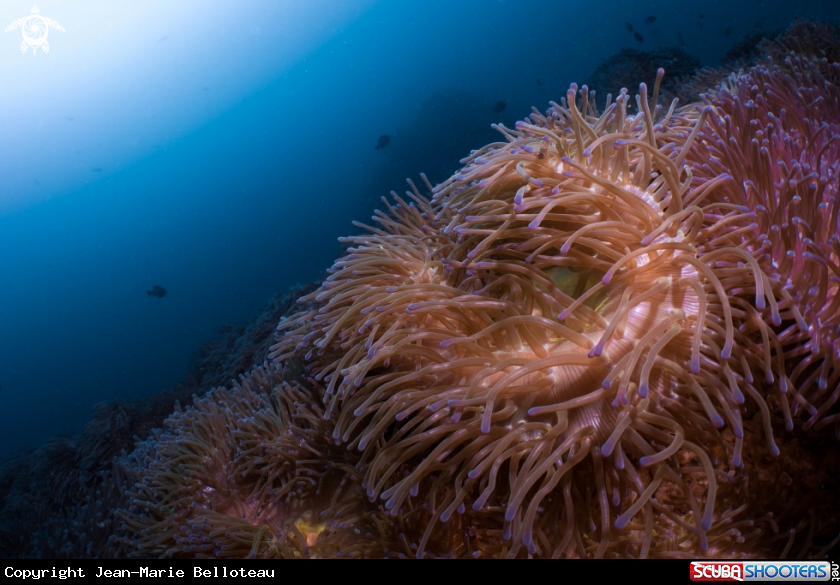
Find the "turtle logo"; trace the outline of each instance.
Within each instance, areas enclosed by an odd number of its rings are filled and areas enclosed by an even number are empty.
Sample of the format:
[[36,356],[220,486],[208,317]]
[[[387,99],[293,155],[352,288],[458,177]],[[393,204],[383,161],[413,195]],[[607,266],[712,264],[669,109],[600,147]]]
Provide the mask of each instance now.
[[21,46],[21,52],[25,54],[29,47],[32,47],[34,56],[40,46],[44,53],[49,53],[49,47],[47,40],[49,26],[65,33],[65,29],[54,20],[40,15],[36,4],[32,9],[31,14],[14,21],[5,29],[4,33],[19,27],[22,27],[23,42]]

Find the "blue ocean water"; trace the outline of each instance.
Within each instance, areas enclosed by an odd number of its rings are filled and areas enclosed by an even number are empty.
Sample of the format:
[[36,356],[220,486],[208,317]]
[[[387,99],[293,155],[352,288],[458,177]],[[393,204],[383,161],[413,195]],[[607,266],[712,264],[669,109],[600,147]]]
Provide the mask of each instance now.
[[[840,17],[838,0],[737,0],[690,3],[603,0],[598,3],[520,0],[277,0],[137,2],[47,0],[38,4],[39,13],[65,29],[49,28],[48,45],[21,52],[21,27],[0,34],[0,445],[4,455],[80,429],[97,402],[136,398],[175,384],[187,373],[191,355],[225,323],[246,321],[273,295],[294,284],[318,279],[341,250],[336,237],[355,232],[351,220],[366,221],[382,196],[405,187],[404,179],[425,171],[434,183],[445,179],[469,151],[497,138],[490,123],[510,124],[563,95],[570,82],[584,83],[603,60],[625,47],[648,50],[677,45],[711,67],[747,33],[784,27],[796,18],[833,19]],[[4,27],[32,13],[31,0],[0,4],[0,22]],[[162,299],[146,293],[157,284],[168,291]],[[376,148],[381,135],[390,137],[386,147]]]

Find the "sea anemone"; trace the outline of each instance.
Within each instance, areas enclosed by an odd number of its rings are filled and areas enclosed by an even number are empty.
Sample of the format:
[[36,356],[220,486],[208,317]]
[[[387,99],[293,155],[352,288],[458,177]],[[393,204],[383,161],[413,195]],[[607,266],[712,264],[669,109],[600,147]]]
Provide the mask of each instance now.
[[[417,499],[438,512],[425,532],[468,511],[494,511],[504,519],[510,557],[522,551],[545,556],[668,555],[662,523],[678,526],[696,552],[708,550],[711,535],[744,544],[743,535],[719,530],[747,506],[733,497],[716,506],[719,481],[736,483],[744,460],[744,411],[759,410],[769,451],[778,453],[771,426],[771,406],[778,404],[790,422],[797,409],[810,412],[809,426],[829,424],[833,401],[835,324],[836,218],[836,126],[804,123],[803,146],[822,145],[810,161],[784,166],[765,156],[751,187],[736,180],[745,165],[731,142],[746,150],[756,129],[753,84],[792,79],[802,108],[837,108],[834,67],[823,64],[794,77],[763,68],[721,87],[719,101],[730,97],[748,117],[736,120],[716,102],[664,109],[655,105],[664,70],[658,72],[652,98],[642,83],[633,116],[625,90],[599,114],[586,86],[572,86],[563,101],[511,128],[497,127],[506,140],[472,152],[461,171],[423,196],[416,187],[375,216],[369,235],[347,238],[352,245],[319,290],[304,299],[317,306],[279,324],[286,332],[273,349],[272,359],[304,358],[314,379],[325,383],[325,414],[337,417],[331,437],[362,455],[365,493],[395,515]],[[802,212],[774,233],[782,204],[795,198],[771,179],[778,172],[826,215],[823,229]],[[797,142],[775,129],[790,158]],[[819,258],[807,248],[824,244]],[[742,186],[754,195],[732,196]]]
[[320,412],[300,389],[283,381],[280,369],[256,369],[229,390],[218,388],[186,410],[177,412],[166,421],[167,431],[150,442],[148,450],[150,461],[139,462],[136,488],[130,494],[131,506],[121,512],[135,557],[258,557],[263,558],[304,556],[326,528],[325,511],[328,519],[347,511],[347,483],[337,459],[315,447],[323,420]]
[[[321,421],[320,412],[309,412],[310,402],[295,386],[284,386],[282,392],[275,392],[272,387],[283,382],[277,371],[256,369],[230,390],[216,389],[184,411],[178,411],[166,421],[167,431],[148,444],[148,461],[138,461],[138,483],[130,494],[131,506],[121,513],[136,557],[265,557],[302,555],[322,530],[319,505],[330,510],[330,496],[341,501],[342,489],[330,489],[325,503],[319,488],[329,470],[308,468],[305,462],[312,449],[306,444],[316,430],[295,426],[293,419]],[[343,502],[332,502],[338,513]]]
[[775,386],[774,395],[784,415],[788,429],[792,429],[794,415],[807,412],[806,430],[834,424],[835,433],[840,439],[840,414],[829,414],[840,397],[840,248],[840,221],[837,202],[840,153],[840,64],[814,61],[793,56],[786,59],[786,72],[777,67],[757,66],[746,75],[733,76],[716,91],[707,93],[704,100],[715,112],[701,132],[701,139],[695,143],[692,170],[699,180],[709,180],[725,172],[734,178],[719,189],[715,198],[742,206],[750,215],[726,227],[726,232],[751,232],[756,238],[747,246],[778,296],[781,321],[772,314],[772,307],[756,307],[755,323],[772,322],[773,327],[759,327],[762,338],[754,337],[755,351],[764,350],[765,383]]
[[[325,437],[324,428],[330,421],[312,399],[319,395],[318,386],[302,387],[287,364],[285,368],[256,368],[230,390],[218,388],[184,411],[178,411],[166,422],[168,429],[140,448],[132,457],[137,486],[128,492],[129,505],[118,512],[123,522],[118,544],[131,550],[130,556],[145,558],[303,558],[350,557],[399,558],[415,554],[418,538],[429,523],[429,509],[408,507],[394,521],[380,507],[368,505],[362,495],[358,458]],[[500,522],[477,513],[434,533],[430,545],[436,556],[497,556],[503,547]]]

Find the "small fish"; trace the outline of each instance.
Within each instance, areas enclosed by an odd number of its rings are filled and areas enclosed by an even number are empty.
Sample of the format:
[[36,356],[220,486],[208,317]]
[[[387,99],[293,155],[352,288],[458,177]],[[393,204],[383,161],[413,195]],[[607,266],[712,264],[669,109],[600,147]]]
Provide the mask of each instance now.
[[74,118],[72,117],[65,117],[65,120],[70,121],[74,121]]
[[704,17],[704,15],[701,11],[699,14],[699,18],[703,19]]
[[625,25],[628,31],[632,33],[633,31],[634,30],[632,26],[629,22],[625,22]]
[[207,86],[203,87],[201,91],[204,92],[206,92],[210,90],[211,89]]
[[644,19],[644,23],[649,24],[650,24],[656,21],[657,17],[652,15],[650,16],[649,16]]
[[103,169],[99,167],[96,167],[91,169],[92,172],[98,172],[96,173],[102,172]]
[[685,42],[683,37],[681,33],[679,31],[678,33],[678,39],[681,47],[685,47]]
[[733,27],[730,27],[726,28],[723,34],[724,37],[729,37],[730,35],[733,31]]
[[166,289],[156,284],[151,290],[146,291],[148,296],[152,296],[160,298],[163,298],[167,293]]
[[35,183],[35,184],[40,185],[40,183],[37,179],[33,179]]
[[166,41],[168,39],[168,35],[164,35],[164,36],[158,39],[158,42]]
[[380,150],[388,145],[390,141],[390,137],[387,135],[381,135],[378,139],[378,143],[376,147],[375,148],[376,150]]
[[506,103],[503,101],[498,101],[491,110],[495,113],[500,113],[506,109]]
[[636,40],[641,43],[642,41],[643,43],[644,39],[642,35],[638,32],[634,32],[633,35]]
[[540,79],[536,79],[536,83],[540,86],[542,86],[542,81],[541,83]]

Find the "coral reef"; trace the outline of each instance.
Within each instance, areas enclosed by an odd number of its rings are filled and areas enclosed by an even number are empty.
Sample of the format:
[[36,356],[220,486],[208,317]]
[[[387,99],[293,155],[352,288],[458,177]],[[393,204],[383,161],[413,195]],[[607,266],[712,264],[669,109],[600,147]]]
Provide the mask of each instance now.
[[[626,48],[604,60],[588,78],[587,83],[590,90],[598,95],[598,105],[603,105],[607,95],[617,96],[622,88],[636,88],[641,81],[654,79],[659,68],[664,68],[668,73],[660,90],[660,96],[665,104],[674,96],[681,79],[692,76],[700,66],[700,61],[680,47],[667,47],[648,51]],[[631,109],[636,107],[632,100],[629,104]]]
[[190,375],[185,383],[203,390],[199,395],[214,387],[226,385],[267,360],[270,348],[273,343],[276,326],[281,317],[296,309],[297,300],[314,289],[316,285],[312,283],[305,285],[297,285],[282,293],[278,294],[247,323],[227,325],[220,329],[221,335],[200,349],[194,357]]
[[750,33],[725,53],[720,65],[716,67],[704,67],[684,75],[674,83],[675,94],[684,104],[700,100],[703,93],[720,84],[735,71],[752,67],[757,64],[768,66],[773,65],[784,68],[786,59],[792,54],[805,59],[826,59],[829,63],[840,62],[840,30],[836,24],[798,20],[784,30],[778,30],[766,33]]
[[840,540],[840,206],[840,65],[835,59],[836,30],[801,21],[763,47],[763,62],[713,82],[716,72],[701,72],[682,92],[710,83],[691,104],[662,100],[664,70],[636,72],[654,83],[633,95],[622,88],[599,109],[589,87],[572,85],[564,98],[511,127],[496,126],[503,139],[470,153],[459,172],[437,186],[428,182],[386,200],[362,234],[343,239],[346,249],[319,287],[304,291],[297,305],[277,301],[258,319],[200,354],[192,383],[206,389],[140,441],[129,430],[138,426],[128,405],[105,406],[80,441],[61,440],[6,464],[3,515],[13,521],[41,518],[34,548],[27,551],[6,522],[0,535],[19,554],[199,558],[450,557],[823,558]]
[[782,66],[789,55],[794,54],[803,59],[827,60],[832,63],[840,62],[840,28],[836,23],[818,22],[803,20],[798,20],[785,30],[774,36],[770,34],[758,44],[758,49],[770,63]]

